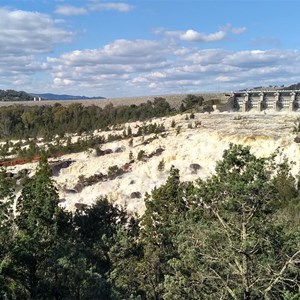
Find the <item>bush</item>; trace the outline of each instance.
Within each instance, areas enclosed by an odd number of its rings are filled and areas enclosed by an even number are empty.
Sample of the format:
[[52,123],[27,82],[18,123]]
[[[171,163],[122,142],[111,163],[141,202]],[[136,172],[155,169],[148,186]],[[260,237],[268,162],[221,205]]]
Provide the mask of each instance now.
[[159,163],[157,169],[160,173],[161,172],[165,169],[165,162],[163,158]]
[[146,155],[145,156],[145,151],[144,150],[140,150],[137,157],[137,160],[142,161],[145,159]]
[[110,166],[108,169],[108,173],[107,175],[109,179],[114,179],[119,176],[123,174],[124,173],[122,169],[121,169],[116,165],[112,165],[114,166]]

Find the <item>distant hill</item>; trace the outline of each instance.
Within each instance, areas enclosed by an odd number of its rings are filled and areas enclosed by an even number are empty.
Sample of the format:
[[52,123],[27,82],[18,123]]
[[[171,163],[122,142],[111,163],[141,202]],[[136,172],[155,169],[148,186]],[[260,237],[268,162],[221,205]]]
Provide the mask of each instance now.
[[7,90],[0,90],[0,101],[6,101],[4,102],[11,101],[31,101],[33,100],[33,96],[23,91]]
[[87,100],[102,99],[106,99],[105,97],[97,96],[99,97],[94,97],[78,96],[62,94],[63,95],[48,93],[44,93],[42,94],[31,94],[33,95],[31,96],[40,97],[44,100]]
[[300,90],[300,83],[296,83],[298,84],[293,84],[289,86],[284,88],[286,90]]

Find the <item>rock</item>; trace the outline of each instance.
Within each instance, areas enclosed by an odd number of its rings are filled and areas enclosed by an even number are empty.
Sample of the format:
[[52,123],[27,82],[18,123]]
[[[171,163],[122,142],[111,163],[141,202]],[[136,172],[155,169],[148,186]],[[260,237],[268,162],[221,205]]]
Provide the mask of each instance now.
[[104,153],[105,155],[113,153],[113,150],[111,149],[107,149],[103,151],[105,152]]
[[294,139],[295,144],[296,143],[300,143],[300,136],[296,136]]
[[84,186],[84,184],[83,184],[79,182],[78,182],[73,189],[75,191],[78,193],[79,193],[83,190]]
[[149,138],[142,143],[142,145],[148,145],[149,144],[156,139],[158,138],[155,136],[150,138]]
[[154,155],[158,156],[162,154],[165,150],[164,149],[160,147],[161,148],[156,149],[154,153]]
[[125,151],[125,148],[123,147],[118,147],[115,151],[115,153],[121,153]]
[[96,151],[97,155],[98,156],[102,156],[113,153],[113,150],[109,149],[102,150],[100,149]]
[[67,168],[75,161],[69,160],[65,160],[67,161],[58,161],[50,163],[49,166],[52,172],[53,177],[54,176],[58,176],[61,169],[66,168]]
[[74,189],[65,189],[65,192],[69,194],[74,194],[78,193],[78,191]]
[[87,204],[81,203],[75,203],[75,208],[78,210],[83,210],[87,208],[89,206]]
[[195,163],[191,164],[190,164],[189,168],[192,170],[192,174],[197,174],[198,170],[202,169],[201,168],[201,166],[199,164]]
[[132,198],[130,199],[140,199],[141,197],[141,193],[139,192],[132,192],[130,197]]

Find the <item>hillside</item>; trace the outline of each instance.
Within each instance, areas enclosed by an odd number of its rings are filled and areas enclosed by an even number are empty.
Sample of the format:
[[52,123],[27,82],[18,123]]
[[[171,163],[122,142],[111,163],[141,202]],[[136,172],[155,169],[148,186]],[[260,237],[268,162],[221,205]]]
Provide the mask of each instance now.
[[298,84],[293,84],[289,86],[284,88],[284,89],[289,90],[300,90],[300,83],[296,83]]
[[6,102],[25,101],[31,101],[33,100],[33,96],[23,91],[7,90],[0,90],[0,103],[1,101]]
[[105,97],[98,96],[96,97],[91,97],[81,96],[62,94],[61,94],[43,93],[41,94],[32,94],[32,96],[35,96],[40,97],[44,100],[88,100],[101,99],[105,99]]

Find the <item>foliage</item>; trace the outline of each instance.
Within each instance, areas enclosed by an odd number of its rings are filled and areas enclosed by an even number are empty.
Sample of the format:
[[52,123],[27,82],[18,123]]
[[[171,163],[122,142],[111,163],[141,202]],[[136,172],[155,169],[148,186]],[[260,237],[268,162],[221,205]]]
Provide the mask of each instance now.
[[[147,120],[154,117],[160,117],[169,115],[172,111],[168,102],[163,98],[155,98],[153,102],[149,101],[138,105],[122,106],[114,107],[111,103],[103,108],[96,106],[84,106],[79,103],[72,104],[68,106],[63,106],[58,103],[53,106],[48,105],[36,106],[24,106],[18,105],[6,107],[1,107],[0,116],[0,139],[7,138],[39,137],[41,136],[50,138],[56,135],[62,136],[66,133],[80,133],[93,131],[97,129],[105,129],[109,126],[127,122],[140,120],[141,121]],[[130,126],[124,134],[128,137],[132,136],[132,132]]]
[[[259,300],[298,300],[300,291],[300,231],[299,221],[300,203],[299,182],[291,173],[291,167],[285,158],[276,163],[275,155],[265,158],[258,158],[250,152],[250,148],[231,144],[229,149],[224,152],[223,159],[217,163],[215,174],[207,179],[199,179],[193,183],[180,181],[179,171],[172,166],[166,183],[145,196],[145,213],[141,218],[128,216],[125,211],[101,198],[94,205],[72,213],[58,208],[59,197],[51,177],[51,173],[45,158],[40,161],[35,177],[27,180],[17,199],[14,193],[14,181],[7,177],[3,169],[0,174],[0,299],[92,299],[119,300],[123,299],[148,300],[194,299]],[[113,165],[109,170],[114,177],[120,168]],[[12,209],[15,199],[17,203],[18,214],[13,216]],[[91,182],[94,178],[82,178]]]
[[192,109],[193,108],[200,108],[198,107],[202,106],[204,99],[202,96],[199,96],[190,94],[188,95],[187,95],[183,101],[181,109],[182,112],[188,110]]
[[0,101],[32,101],[34,97],[27,93],[23,91],[7,90],[0,90]]
[[205,181],[199,179],[196,184],[196,188],[190,197],[191,209],[187,217],[179,226],[179,233],[177,237],[177,247],[179,256],[169,261],[173,271],[165,277],[166,299],[283,299],[286,290],[295,295],[299,292],[299,268],[297,264],[300,257],[300,251],[299,228],[292,233],[284,232],[283,224],[275,221],[275,216],[281,199],[276,182],[276,174],[280,174],[282,170],[280,165],[275,165],[272,157],[265,159],[256,157],[250,153],[250,149],[232,144],[230,149],[225,152],[222,161],[218,163],[215,175]]
[[142,225],[141,236],[144,249],[144,257],[138,275],[147,296],[146,299],[163,299],[164,283],[164,278],[170,271],[168,261],[176,256],[176,250],[173,243],[173,240],[177,230],[177,224],[187,210],[185,200],[185,196],[191,186],[180,183],[179,170],[172,167],[170,171],[170,175],[165,185],[153,190],[151,195],[146,195],[145,201],[146,209],[145,213],[142,219]]
[[157,167],[158,171],[161,172],[165,169],[165,162],[163,158],[159,163]]
[[142,161],[146,158],[146,154],[144,150],[140,150],[138,153],[137,158],[138,161]]
[[123,174],[123,170],[118,167],[117,165],[112,165],[114,166],[110,166],[108,169],[108,174],[107,174],[109,179],[114,179],[119,176]]

